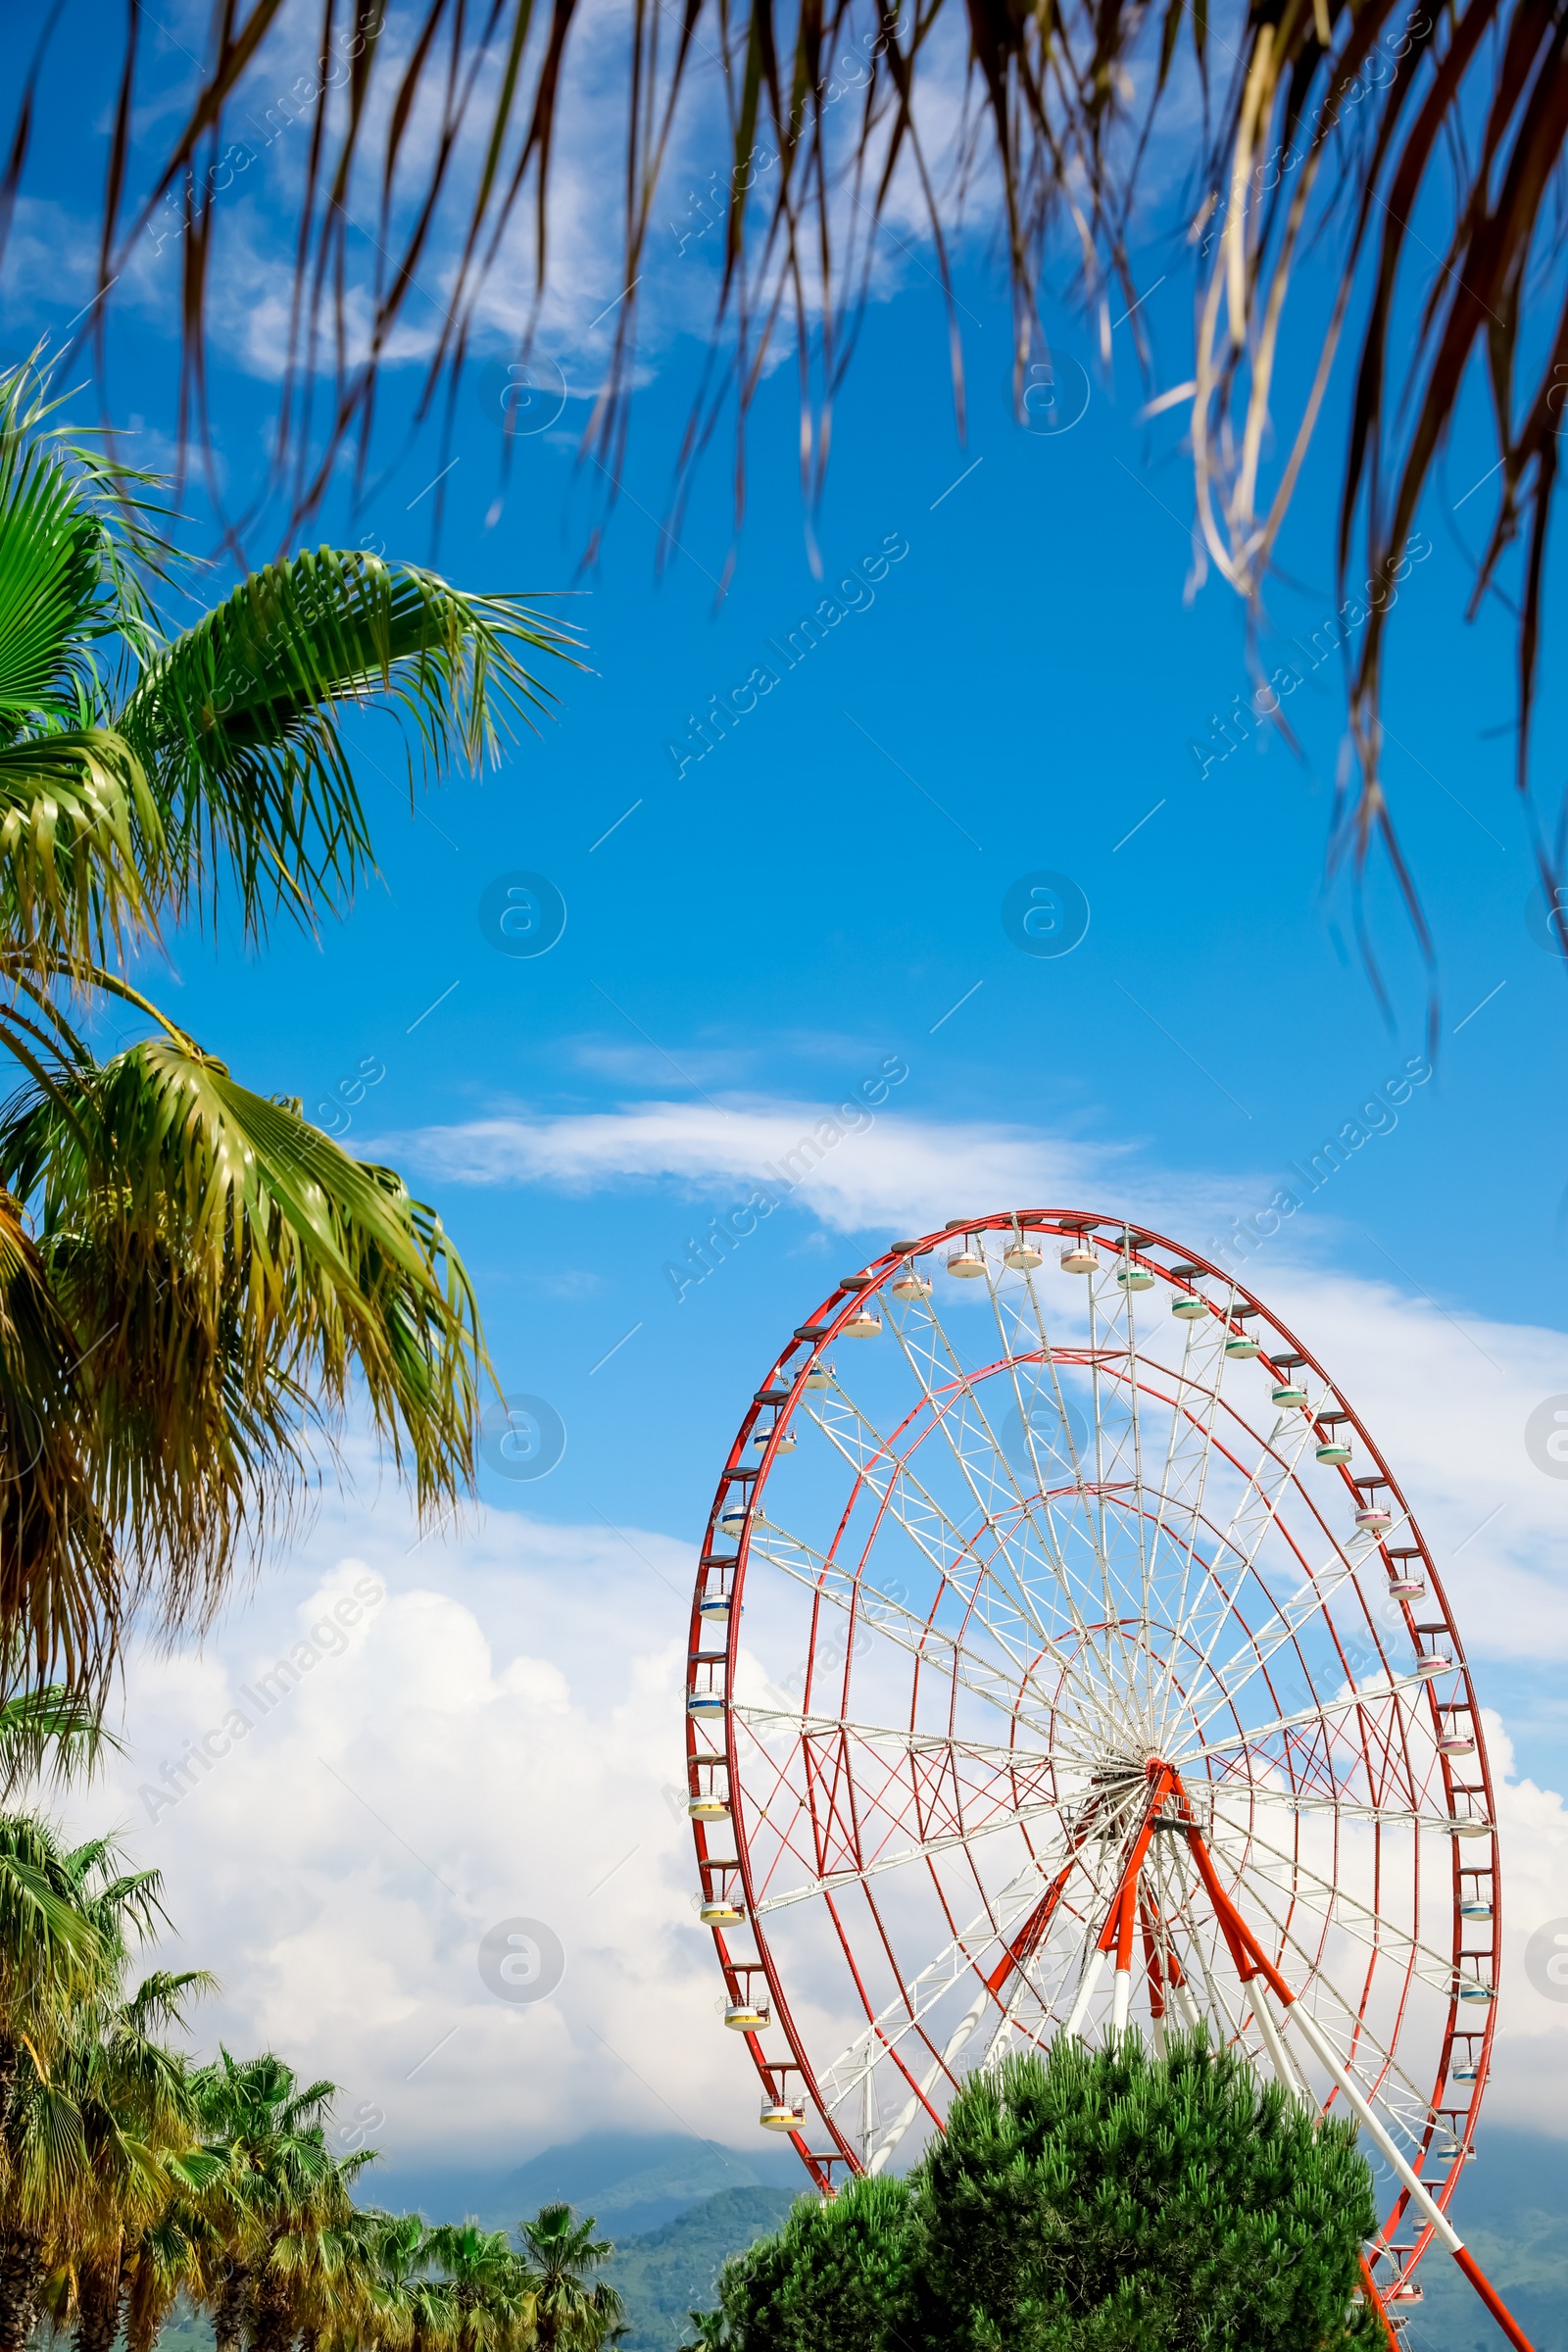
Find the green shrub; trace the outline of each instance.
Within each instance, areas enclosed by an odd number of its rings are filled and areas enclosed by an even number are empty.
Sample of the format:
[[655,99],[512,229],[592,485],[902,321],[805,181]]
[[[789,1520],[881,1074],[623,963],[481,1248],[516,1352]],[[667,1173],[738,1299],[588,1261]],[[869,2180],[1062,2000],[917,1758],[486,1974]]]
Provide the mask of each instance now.
[[719,2280],[720,2303],[736,2352],[898,2352],[899,2338],[891,2329],[906,2305],[910,2196],[907,2183],[900,2179],[854,2180],[829,2203],[810,2196],[799,2199],[776,2237],[762,2240],[725,2266]]
[[1096,2052],[1060,2038],[1047,2055],[1018,2054],[965,2083],[912,2180],[911,2290],[902,2329],[918,2352],[1303,2352],[1376,2337],[1371,2314],[1349,2310],[1361,2246],[1377,2226],[1371,2175],[1348,2124],[1319,2122],[1274,2084],[1260,2085],[1244,2060],[1200,2040],[1176,2041],[1162,2061],[1133,2035]]
[[719,2295],[733,2352],[1314,2352],[1380,2340],[1374,2316],[1352,2303],[1361,2246],[1377,2227],[1371,2176],[1348,2124],[1319,2122],[1274,2085],[1260,2085],[1246,2062],[1200,2039],[1174,2042],[1161,2060],[1133,2035],[1104,2051],[1059,2040],[1047,2055],[1021,2054],[968,2081],[953,2103],[946,2131],[907,2180],[855,2180],[830,2204],[803,2197],[778,2231],[724,2267]]

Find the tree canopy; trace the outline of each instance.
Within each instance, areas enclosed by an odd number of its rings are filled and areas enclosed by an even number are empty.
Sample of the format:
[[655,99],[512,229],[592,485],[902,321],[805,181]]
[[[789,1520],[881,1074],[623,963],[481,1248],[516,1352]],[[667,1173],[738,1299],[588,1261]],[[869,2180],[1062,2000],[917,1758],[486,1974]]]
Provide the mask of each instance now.
[[196,2063],[182,2045],[190,2005],[214,1985],[203,1971],[129,1977],[135,1943],[166,1923],[158,1873],[130,1869],[112,1838],[68,1846],[44,1815],[0,1812],[0,2352],[24,2352],[41,2320],[79,2352],[110,2352],[122,2328],[127,2352],[151,2352],[180,2299],[211,2317],[219,2352],[603,2352],[624,2318],[618,2294],[597,2274],[612,2250],[588,2218],[554,2203],[511,2232],[390,2213],[359,2202],[355,2187],[373,2151],[345,2152],[331,2121],[337,2086],[327,2079],[305,2082],[277,2052]]
[[858,2180],[830,2203],[802,2200],[779,2232],[725,2267],[720,2306],[735,2352],[1312,2352],[1382,2339],[1376,2314],[1359,2300],[1361,2247],[1377,2228],[1372,2179],[1349,2125],[1318,2118],[1275,2083],[1260,2083],[1245,2060],[1200,2038],[1175,2040],[1162,2058],[1132,2036],[1095,2051],[1062,2037],[1045,2054],[1017,2052],[964,2083],[939,2135],[908,2179]]

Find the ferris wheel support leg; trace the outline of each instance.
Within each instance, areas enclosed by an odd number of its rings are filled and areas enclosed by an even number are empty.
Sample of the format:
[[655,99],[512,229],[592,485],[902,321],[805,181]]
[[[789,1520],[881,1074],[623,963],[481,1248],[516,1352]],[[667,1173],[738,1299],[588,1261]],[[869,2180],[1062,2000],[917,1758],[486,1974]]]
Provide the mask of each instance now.
[[[1366,2097],[1339,2060],[1326,2034],[1303,2005],[1293,1997],[1284,2011],[1287,2024],[1297,2024],[1324,2069],[1337,2083],[1361,2126],[1375,2143],[1420,2212],[1450,2254],[1456,2257],[1464,2250],[1458,2233],[1389,2133]],[[1515,2342],[1524,2345],[1524,2352],[1532,2352],[1522,2337],[1516,2336]]]
[[866,2165],[867,2173],[873,2175],[880,2173],[914,2120],[918,2111],[926,2102],[939,2075],[950,2067],[959,2051],[972,2035],[993,1996],[989,1986],[984,1985],[951,2037],[940,2058],[935,2059],[923,2078],[918,2089],[908,2099],[891,2124]]
[[1010,2009],[1004,2013],[1003,2019],[987,2048],[981,2067],[981,2072],[989,2072],[997,2068],[1010,2043],[1013,2020]]
[[1063,2030],[1069,2037],[1078,2034],[1103,1970],[1107,1955],[1103,1949],[1096,1947],[1083,1972],[1074,2005]]
[[1535,2352],[1533,2347],[1465,2248],[1451,2223],[1393,2140],[1367,2099],[1341,2063],[1325,2033],[1270,1961],[1219,1881],[1205,1843],[1196,1828],[1188,1828],[1188,1845],[1245,1979],[1259,1976],[1280,1999],[1286,2027],[1294,2022],[1366,2132],[1405,2188],[1410,2199],[1480,2296],[1517,2352]]
[[1287,2021],[1297,2020],[1326,2071],[1335,2079],[1357,2117],[1407,2190],[1411,2199],[1471,2284],[1517,2352],[1534,2352],[1533,2346],[1466,2249],[1444,2212],[1415,2175],[1335,2055],[1324,2034],[1300,2003],[1293,2000],[1286,2010]]
[[1306,2100],[1306,2092],[1285,2047],[1280,2031],[1269,2011],[1265,1992],[1254,1983],[1253,2011],[1260,2034],[1265,2044],[1276,2076],[1287,2092],[1298,2100]]
[[1132,1986],[1131,1974],[1138,1887],[1135,1874],[1129,1878],[1121,1892],[1117,1922],[1115,1969],[1113,1984],[1112,2030],[1117,2037],[1126,2033],[1130,2017]]
[[[1412,2203],[1474,2287],[1517,2352],[1535,2352],[1532,2345],[1468,2252],[1446,2213],[1422,2182],[1380,2121],[1374,2109],[1339,2060],[1326,2034],[1302,2003],[1290,1994],[1284,2002],[1285,2024],[1296,2023],[1325,2070],[1337,2083],[1361,2126],[1380,2150],[1406,2190]],[[1265,1968],[1258,1973],[1274,1974]]]

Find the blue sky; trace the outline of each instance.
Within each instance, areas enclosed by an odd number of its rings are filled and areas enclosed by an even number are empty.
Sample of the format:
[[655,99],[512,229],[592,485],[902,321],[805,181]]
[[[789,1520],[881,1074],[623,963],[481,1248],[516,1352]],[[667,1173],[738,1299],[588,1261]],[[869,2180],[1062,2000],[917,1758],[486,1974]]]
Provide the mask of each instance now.
[[[421,1545],[374,1470],[227,1618],[203,1658],[141,1661],[129,1685],[122,1816],[166,1865],[190,1952],[223,1976],[222,2030],[298,2045],[385,2111],[394,2154],[474,2131],[513,2158],[592,2122],[751,2132],[751,2075],[710,2017],[717,1978],[685,1907],[690,1850],[663,1793],[680,1767],[679,1675],[694,1548],[734,1424],[787,1331],[896,1232],[1000,1206],[1070,1203],[1127,1212],[1210,1254],[1425,1052],[1428,983],[1384,860],[1331,877],[1325,864],[1345,712],[1340,663],[1301,653],[1333,612],[1334,417],[1297,496],[1263,656],[1305,672],[1288,707],[1301,756],[1265,728],[1204,769],[1216,719],[1249,691],[1243,611],[1214,577],[1190,599],[1192,482],[1173,417],[1145,426],[1125,326],[1108,371],[1066,305],[1048,323],[1089,396],[1070,431],[1022,431],[1009,412],[1005,299],[977,240],[959,271],[969,431],[956,434],[940,304],[920,259],[893,264],[838,409],[813,577],[800,504],[794,371],[782,366],[758,400],[733,588],[714,597],[732,544],[727,451],[713,449],[671,545],[659,526],[701,348],[670,258],[625,479],[592,570],[578,564],[604,487],[575,450],[592,384],[570,334],[557,336],[568,397],[558,424],[521,442],[498,522],[499,430],[475,381],[458,406],[436,561],[465,586],[567,592],[588,665],[557,674],[558,714],[492,772],[406,806],[391,730],[366,721],[361,775],[382,871],[343,921],[244,957],[228,938],[175,942],[169,1006],[255,1087],[296,1094],[350,1146],[394,1158],[440,1207],[476,1279],[504,1387],[547,1399],[567,1435],[560,1467],[526,1487],[483,1472],[480,1513]],[[1438,944],[1436,1066],[1247,1265],[1367,1408],[1430,1525],[1481,1683],[1514,1755],[1523,1934],[1568,1902],[1562,1602],[1568,1493],[1526,1455],[1528,1413],[1568,1385],[1562,968],[1531,932],[1532,865],[1511,778],[1511,634],[1499,611],[1462,618],[1490,449],[1470,420],[1427,508],[1390,646],[1388,796]],[[386,1585],[363,1642],[251,1757],[152,1820],[138,1789],[345,1578],[352,1557]],[[868,1124],[709,1279],[678,1294],[667,1269],[778,1152],[890,1062],[904,1070]],[[490,1918],[534,1907],[582,1956],[551,2015],[482,2014],[471,1945]],[[157,458],[171,433],[169,315],[146,271],[114,344],[120,403]],[[427,434],[357,516],[341,501],[321,529],[429,561],[440,451]],[[1560,2131],[1568,2015],[1520,1992],[1518,2060],[1496,2092],[1515,2120]],[[1039,870],[1069,875],[1089,904],[1087,934],[1059,958],[1022,954],[1002,919],[1009,886]],[[506,956],[480,926],[485,891],[516,869],[548,876],[567,913],[548,955]],[[265,394],[237,329],[217,381],[223,462],[237,479],[261,443]],[[1155,390],[1184,371],[1192,284],[1178,244],[1149,260]],[[2,313],[13,355],[81,299],[75,248],[54,300],[36,269]],[[691,717],[770,662],[779,682],[682,772]],[[790,670],[770,651],[854,571],[842,615]],[[1562,769],[1562,704],[1548,664],[1536,767],[1548,806]],[[619,1912],[592,1914],[588,1883],[636,1822]],[[63,156],[23,227],[84,219]],[[617,291],[591,240],[568,296],[583,318]],[[1381,1009],[1355,939],[1359,921],[1387,978]],[[455,1909],[419,1874],[448,1851]],[[452,2052],[406,2073],[454,2015]],[[280,266],[255,233],[258,284]]]

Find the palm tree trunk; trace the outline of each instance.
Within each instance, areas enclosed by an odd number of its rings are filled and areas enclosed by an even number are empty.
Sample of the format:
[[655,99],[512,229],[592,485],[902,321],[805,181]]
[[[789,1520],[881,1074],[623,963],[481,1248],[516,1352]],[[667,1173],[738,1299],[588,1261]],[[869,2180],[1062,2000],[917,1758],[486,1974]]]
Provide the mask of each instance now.
[[295,2333],[295,2322],[286,2281],[269,2270],[263,2276],[256,2295],[251,2333],[251,2352],[289,2352]]
[[245,2264],[233,2261],[228,2264],[214,2319],[216,2352],[237,2352],[241,2343],[250,2296],[250,2272]]
[[0,2230],[0,2352],[24,2352],[35,2318],[37,2293],[43,2278],[42,2239],[37,2233],[14,2230]]
[[16,2095],[20,2055],[17,2042],[8,2035],[0,2035],[0,2140],[6,2139]]
[[74,2341],[74,2352],[112,2352],[119,2331],[122,2291],[122,2267],[118,2257],[107,2263],[84,2267],[79,2280],[77,2321]]

